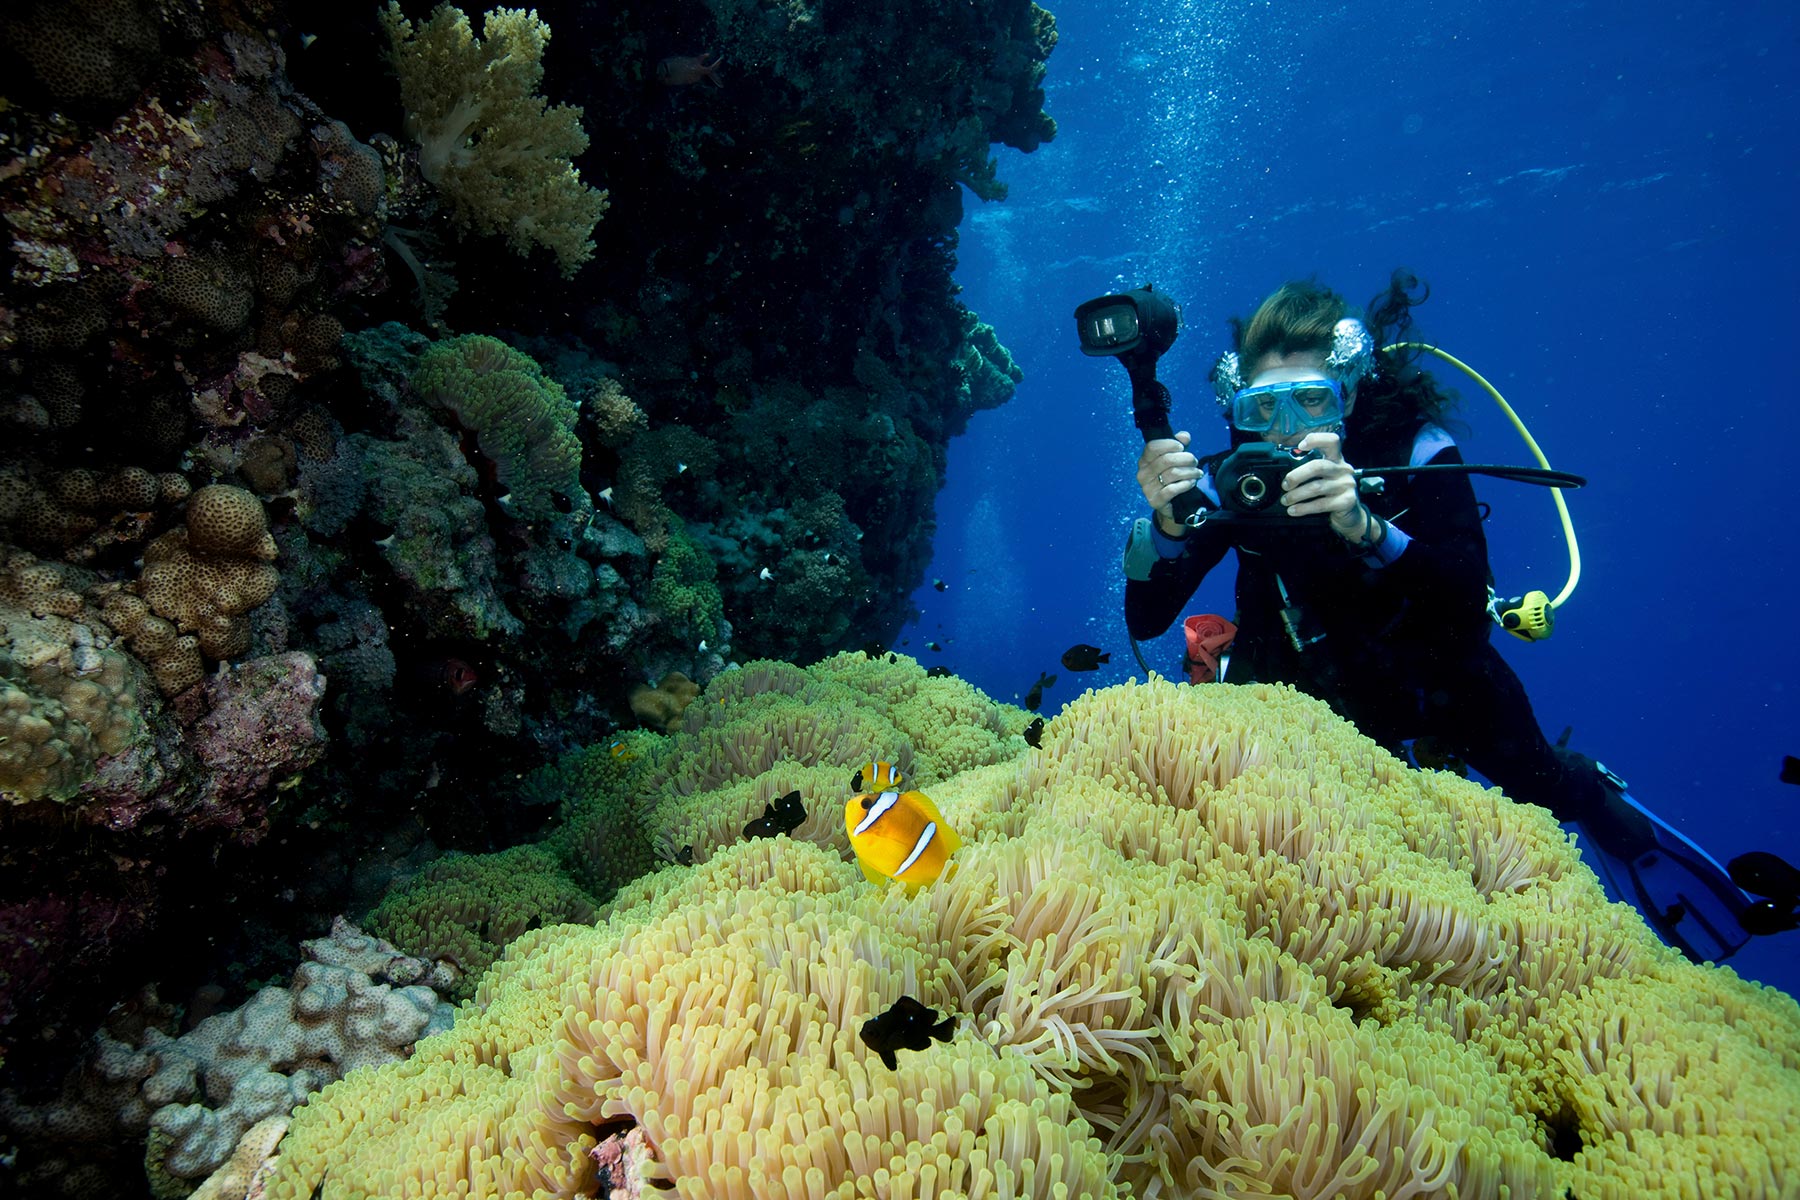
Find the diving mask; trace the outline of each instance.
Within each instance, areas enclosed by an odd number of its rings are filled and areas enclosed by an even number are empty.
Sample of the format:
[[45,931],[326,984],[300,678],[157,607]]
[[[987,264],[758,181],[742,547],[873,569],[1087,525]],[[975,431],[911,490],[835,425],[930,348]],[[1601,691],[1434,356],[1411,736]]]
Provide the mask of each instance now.
[[1246,433],[1275,432],[1283,436],[1342,426],[1345,414],[1343,385],[1333,378],[1278,382],[1239,389],[1232,398],[1230,421],[1235,428]]

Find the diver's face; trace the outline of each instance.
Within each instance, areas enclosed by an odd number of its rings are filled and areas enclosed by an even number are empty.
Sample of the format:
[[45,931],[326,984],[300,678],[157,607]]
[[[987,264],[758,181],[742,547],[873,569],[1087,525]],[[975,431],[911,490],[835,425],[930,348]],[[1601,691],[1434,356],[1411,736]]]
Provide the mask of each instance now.
[[[1329,379],[1324,369],[1326,354],[1322,351],[1302,351],[1284,355],[1271,353],[1264,356],[1253,365],[1253,373],[1246,386],[1258,386],[1275,383]],[[1283,433],[1272,429],[1257,435],[1266,442],[1292,449],[1305,436],[1307,431]],[[1344,405],[1346,416],[1354,405],[1355,388],[1351,385],[1345,389]]]

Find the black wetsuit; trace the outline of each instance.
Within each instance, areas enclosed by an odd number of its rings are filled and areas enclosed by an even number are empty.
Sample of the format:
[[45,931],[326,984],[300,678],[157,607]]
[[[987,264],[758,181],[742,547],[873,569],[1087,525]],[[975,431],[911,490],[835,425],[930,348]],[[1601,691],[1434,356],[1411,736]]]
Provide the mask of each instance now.
[[[1387,475],[1385,493],[1363,497],[1367,506],[1404,534],[1405,548],[1385,566],[1358,553],[1325,525],[1298,527],[1284,515],[1267,517],[1267,525],[1206,523],[1181,542],[1178,556],[1158,559],[1147,581],[1127,580],[1125,616],[1133,638],[1155,637],[1170,626],[1207,573],[1231,550],[1237,550],[1236,637],[1230,652],[1226,682],[1286,682],[1322,700],[1372,738],[1404,758],[1403,741],[1427,735],[1515,798],[1547,807],[1562,821],[1594,817],[1602,786],[1588,759],[1560,753],[1544,739],[1521,682],[1489,641],[1487,549],[1473,487],[1465,474]],[[1388,440],[1350,444],[1360,463],[1410,464],[1416,439],[1431,463],[1461,463],[1460,453],[1441,430],[1428,426]],[[1297,648],[1282,617],[1287,608],[1305,648]],[[1163,538],[1158,548],[1172,552],[1176,543]]]

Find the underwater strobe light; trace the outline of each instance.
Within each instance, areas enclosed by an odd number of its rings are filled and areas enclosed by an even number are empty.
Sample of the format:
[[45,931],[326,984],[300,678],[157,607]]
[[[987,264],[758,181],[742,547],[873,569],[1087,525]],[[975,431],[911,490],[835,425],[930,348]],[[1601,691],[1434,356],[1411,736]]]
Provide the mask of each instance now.
[[[1131,382],[1134,422],[1146,441],[1174,438],[1169,421],[1171,398],[1167,388],[1155,379],[1156,361],[1171,348],[1179,333],[1181,321],[1180,307],[1148,282],[1138,289],[1088,300],[1077,307],[1074,313],[1080,347],[1084,355],[1116,357],[1126,369]],[[1173,498],[1171,506],[1176,519],[1184,522],[1201,506],[1200,490],[1191,489]]]

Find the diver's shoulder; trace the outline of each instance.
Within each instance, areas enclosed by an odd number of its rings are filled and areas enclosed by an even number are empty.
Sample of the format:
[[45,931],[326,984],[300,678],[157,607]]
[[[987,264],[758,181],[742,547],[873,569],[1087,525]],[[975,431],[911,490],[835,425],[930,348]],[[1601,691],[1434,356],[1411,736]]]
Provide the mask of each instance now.
[[1448,452],[1453,460],[1460,461],[1460,452],[1451,433],[1443,426],[1435,422],[1427,421],[1415,432],[1409,462],[1410,466],[1421,466],[1432,462]]

